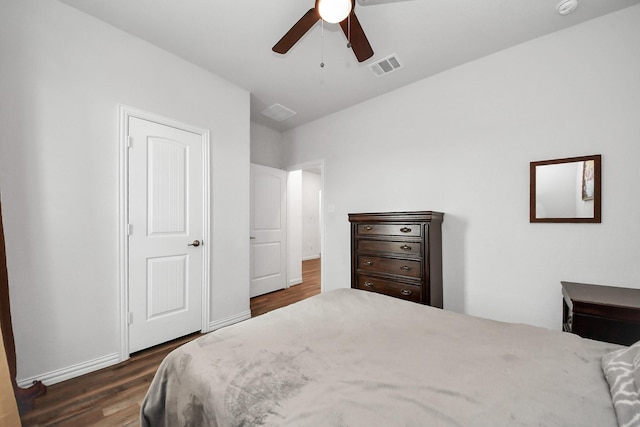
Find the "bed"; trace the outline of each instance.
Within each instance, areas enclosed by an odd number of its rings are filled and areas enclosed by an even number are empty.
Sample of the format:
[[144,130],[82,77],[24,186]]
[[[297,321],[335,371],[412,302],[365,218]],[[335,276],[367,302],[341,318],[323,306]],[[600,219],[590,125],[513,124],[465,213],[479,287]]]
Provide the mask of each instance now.
[[141,407],[141,425],[146,426],[430,426],[618,426],[616,412],[601,364],[603,356],[627,351],[627,347],[584,339],[572,334],[519,324],[510,324],[459,314],[356,289],[341,289],[328,292],[261,316],[218,330],[186,344],[170,353],[159,368]]

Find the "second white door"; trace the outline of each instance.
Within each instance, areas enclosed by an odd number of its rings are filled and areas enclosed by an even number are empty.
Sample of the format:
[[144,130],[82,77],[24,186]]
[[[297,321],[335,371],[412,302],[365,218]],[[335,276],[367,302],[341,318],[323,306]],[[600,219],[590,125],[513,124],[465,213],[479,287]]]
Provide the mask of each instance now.
[[250,298],[287,287],[286,214],[286,187],[287,175],[285,171],[260,165],[251,164],[251,271]]

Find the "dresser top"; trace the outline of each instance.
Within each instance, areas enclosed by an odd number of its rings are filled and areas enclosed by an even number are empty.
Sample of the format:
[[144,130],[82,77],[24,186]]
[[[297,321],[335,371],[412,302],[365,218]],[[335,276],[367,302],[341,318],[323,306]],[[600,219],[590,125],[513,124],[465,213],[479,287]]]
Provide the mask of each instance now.
[[564,295],[574,303],[598,304],[603,305],[636,309],[640,309],[640,289],[627,288],[567,282],[561,282]]
[[388,212],[366,213],[352,213],[348,214],[350,222],[361,222],[365,221],[369,222],[384,221],[437,221],[442,222],[444,213],[432,211],[408,211],[404,212]]

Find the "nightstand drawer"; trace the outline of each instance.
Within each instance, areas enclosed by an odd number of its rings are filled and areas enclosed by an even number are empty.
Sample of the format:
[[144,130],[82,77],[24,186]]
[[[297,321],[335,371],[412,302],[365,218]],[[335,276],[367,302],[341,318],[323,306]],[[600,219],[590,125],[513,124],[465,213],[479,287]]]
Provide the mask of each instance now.
[[357,280],[358,288],[383,294],[415,302],[419,302],[421,299],[421,285],[409,284],[383,279],[365,275],[359,275]]
[[415,260],[401,259],[370,256],[358,256],[358,269],[365,271],[382,273],[417,278],[422,278],[422,266],[421,261]]
[[422,253],[421,246],[421,242],[417,241],[410,241],[406,242],[402,241],[392,241],[374,240],[360,239],[357,243],[358,245],[357,250],[361,253],[365,252],[372,253],[379,252],[418,256]]
[[401,236],[421,237],[421,224],[399,224],[395,223],[391,224],[378,224],[374,223],[372,224],[358,224],[357,229],[357,233],[360,235]]
[[595,317],[586,315],[574,314],[569,324],[566,332],[570,332],[586,338],[625,345],[632,345],[640,340],[640,324],[614,319]]

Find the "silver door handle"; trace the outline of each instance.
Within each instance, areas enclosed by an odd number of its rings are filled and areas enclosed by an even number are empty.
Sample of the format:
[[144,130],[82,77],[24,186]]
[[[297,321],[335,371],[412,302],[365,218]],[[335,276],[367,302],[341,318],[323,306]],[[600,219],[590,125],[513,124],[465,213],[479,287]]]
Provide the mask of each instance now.
[[199,240],[194,240],[192,243],[188,244],[188,246],[192,246],[196,247],[200,246],[201,242]]

